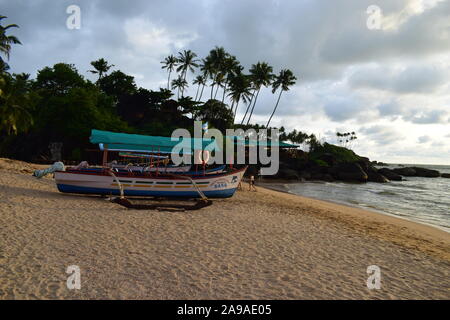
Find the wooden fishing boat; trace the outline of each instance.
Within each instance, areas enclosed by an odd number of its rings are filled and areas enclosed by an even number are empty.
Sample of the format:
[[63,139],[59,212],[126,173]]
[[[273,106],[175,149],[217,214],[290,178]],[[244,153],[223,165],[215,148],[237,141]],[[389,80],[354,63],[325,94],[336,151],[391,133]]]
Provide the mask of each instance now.
[[[149,197],[194,198],[225,198],[233,196],[246,170],[247,166],[239,168],[227,167],[223,165],[213,168],[206,168],[206,160],[200,165],[193,165],[194,170],[188,169],[183,165],[178,173],[175,167],[169,167],[174,170],[167,170],[167,160],[164,166],[160,166],[161,159],[166,160],[174,147],[178,142],[166,137],[158,137],[115,133],[104,131],[92,130],[91,143],[98,143],[103,151],[103,165],[99,167],[86,167],[80,164],[79,166],[55,171],[54,176],[59,191],[65,193],[108,195],[132,196]],[[131,157],[149,158],[149,161],[146,166],[121,166],[107,162],[109,150],[131,153]],[[215,141],[208,139],[185,139],[180,141],[186,145],[184,151],[193,155],[199,151],[201,155],[207,148],[216,148]]]
[[247,167],[239,169],[231,169],[227,172],[216,174],[183,176],[179,174],[175,175],[162,174],[157,176],[134,172],[130,173],[121,173],[106,169],[102,170],[77,170],[55,171],[55,179],[58,190],[65,193],[92,194],[103,195],[120,195],[120,188],[122,188],[125,196],[166,197],[200,198],[202,193],[209,198],[227,198],[233,196],[244,174]]

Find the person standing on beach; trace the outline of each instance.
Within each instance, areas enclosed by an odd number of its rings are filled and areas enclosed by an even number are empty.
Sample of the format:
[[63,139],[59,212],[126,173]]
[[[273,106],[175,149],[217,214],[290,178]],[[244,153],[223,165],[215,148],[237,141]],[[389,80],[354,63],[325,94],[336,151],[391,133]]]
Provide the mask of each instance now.
[[249,191],[253,191],[252,190],[256,192],[257,190],[255,186],[255,179],[253,175],[251,175],[249,181]]

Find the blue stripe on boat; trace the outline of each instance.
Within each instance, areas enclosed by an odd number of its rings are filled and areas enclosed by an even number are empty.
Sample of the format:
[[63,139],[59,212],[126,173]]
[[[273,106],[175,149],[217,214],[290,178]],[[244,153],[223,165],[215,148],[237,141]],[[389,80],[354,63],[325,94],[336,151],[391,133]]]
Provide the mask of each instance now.
[[[127,196],[144,196],[167,197],[180,197],[199,198],[199,194],[194,191],[176,191],[136,190],[126,190],[125,188],[124,193]],[[67,193],[87,194],[108,195],[119,195],[119,191],[117,188],[111,189],[105,188],[101,188],[83,187],[64,184],[57,184],[57,187],[60,192]],[[202,191],[206,197],[215,198],[227,198],[233,196],[237,188],[232,188],[230,189],[222,190]]]

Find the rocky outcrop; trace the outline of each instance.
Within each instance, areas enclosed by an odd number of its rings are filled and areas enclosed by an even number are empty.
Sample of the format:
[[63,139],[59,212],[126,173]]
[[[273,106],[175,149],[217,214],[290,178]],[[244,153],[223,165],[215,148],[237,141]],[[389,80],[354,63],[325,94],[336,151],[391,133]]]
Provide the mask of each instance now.
[[336,165],[330,169],[330,173],[335,179],[350,182],[367,182],[368,176],[366,172],[362,168],[360,164],[356,163],[343,163]]
[[389,179],[385,176],[380,173],[376,168],[369,166],[368,171],[367,169],[368,181],[372,182],[385,183],[389,182]]
[[309,171],[301,171],[300,174],[300,178],[303,180],[311,180],[312,175],[311,174]]
[[378,173],[384,176],[388,179],[392,181],[401,181],[403,180],[402,176],[396,173],[392,170],[387,168],[380,168],[382,169],[378,169]]
[[288,168],[280,168],[277,175],[276,174],[276,178],[290,180],[300,180],[301,178],[299,174],[296,170]]
[[333,182],[335,180],[331,174],[325,173],[316,172],[311,174],[311,180],[318,180],[322,181]]
[[397,168],[393,169],[394,172],[402,176],[415,176],[416,174],[416,170],[411,167],[405,167],[403,168]]
[[428,169],[420,167],[402,167],[404,168],[399,168],[393,169],[394,172],[400,175],[405,176],[409,176],[428,177],[438,177],[440,176],[440,172],[436,170]]
[[441,176],[443,178],[450,178],[450,173],[442,173]]
[[439,171],[435,170],[418,167],[412,167],[416,172],[416,176],[423,177],[438,177],[441,175]]

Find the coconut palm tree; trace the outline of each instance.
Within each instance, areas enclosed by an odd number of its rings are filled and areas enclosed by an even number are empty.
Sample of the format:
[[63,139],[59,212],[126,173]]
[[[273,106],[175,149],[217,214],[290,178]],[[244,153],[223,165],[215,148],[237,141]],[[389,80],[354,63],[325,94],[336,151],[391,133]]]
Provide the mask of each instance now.
[[6,73],[10,68],[8,64],[0,57],[0,75]]
[[162,61],[160,62],[163,64],[162,69],[167,69],[168,73],[167,89],[171,88],[170,87],[170,82],[171,72],[174,70],[178,63],[178,59],[173,55],[169,55]]
[[[233,76],[230,80],[229,85],[229,92],[228,96],[230,97],[232,102],[231,109],[233,113],[233,124],[235,119],[240,101],[242,100],[245,103],[249,102],[252,96],[251,89],[251,84],[250,80],[248,76],[241,73],[241,74]],[[236,104],[235,110],[234,108],[234,104]]]
[[[181,72],[181,75],[184,80],[186,80],[187,72],[189,71],[193,73],[195,72],[195,67],[196,69],[199,65],[196,63],[200,60],[196,59],[197,55],[198,54],[196,54],[190,50],[184,50],[183,52],[179,52],[178,55],[178,65],[177,72]],[[182,94],[184,90],[185,89],[182,89]]]
[[188,83],[187,82],[182,76],[183,75],[179,75],[177,79],[172,80],[171,85],[173,90],[174,89],[178,89],[177,98],[180,99],[180,91],[182,92],[182,96],[183,98],[183,93],[186,88],[188,87]]
[[253,80],[252,75],[248,75],[248,76],[250,83],[250,89],[254,91],[251,92],[251,95],[249,103],[248,102],[247,106],[243,119],[242,119],[240,124],[242,125],[243,124],[245,120],[249,110],[252,105],[253,98],[255,97],[255,94],[257,90],[253,82]]
[[276,104],[272,113],[267,123],[266,127],[268,128],[271,120],[277,109],[281,96],[282,93],[289,90],[289,87],[294,85],[297,79],[293,74],[291,70],[287,69],[284,69],[280,71],[279,75],[275,77],[275,79],[272,84],[272,91],[273,95],[280,87],[279,95]]
[[[196,84],[198,85],[195,98],[195,101],[199,101],[197,99],[200,89],[200,87],[204,88],[204,87],[206,83],[206,77],[203,75],[199,75],[194,79],[193,84],[196,85]],[[202,90],[203,92],[203,89]]]
[[[8,29],[13,28],[19,28],[19,26],[15,24],[10,24],[6,26],[2,26],[0,23],[0,53],[2,53],[8,60],[9,58],[12,43],[13,44],[21,44],[21,43],[18,39],[18,38],[12,35],[7,35],[6,33]],[[5,16],[0,15],[0,22],[1,24],[1,20],[8,18]]]
[[224,88],[224,86],[225,78],[223,73],[219,72],[216,76],[214,81],[213,84],[214,85],[216,86],[216,90],[214,95],[214,99],[216,99],[216,98],[219,88]]
[[13,76],[7,75],[2,78],[2,94],[0,97],[0,103],[2,107],[0,110],[0,131],[4,132],[8,135],[13,134],[15,135],[20,132],[26,131],[33,123],[33,118],[28,110],[33,99],[30,97],[29,88],[29,74],[21,74]]
[[231,78],[236,75],[241,73],[244,69],[236,58],[235,56],[228,55],[225,59],[223,66],[222,71],[226,76],[225,77],[223,93],[222,99],[222,103],[224,103],[225,96],[227,91],[227,88]]
[[98,74],[98,79],[97,81],[101,79],[114,65],[108,65],[108,62],[103,58],[98,59],[100,60],[93,61],[90,63],[94,68],[94,70],[90,70],[88,71],[94,74]]
[[207,58],[200,61],[202,61],[200,65],[199,66],[201,73],[202,71],[202,76],[204,77],[205,81],[200,92],[200,97],[197,99],[200,101],[203,94],[204,89],[207,84],[207,81],[209,77],[211,71],[210,64]]
[[[208,69],[209,76],[212,80],[211,91],[211,99],[213,99],[214,86],[218,84],[223,84],[223,75],[219,75],[222,73],[225,60],[229,55],[223,47],[216,47],[211,50],[209,54],[206,58],[206,65]],[[214,99],[217,94],[218,87],[214,96]]]
[[247,121],[247,126],[251,119],[257,100],[260,91],[262,86],[266,87],[270,85],[273,78],[273,68],[265,62],[259,62],[255,65],[252,65],[251,69],[249,70],[253,80],[255,87],[256,95],[253,101],[253,106],[250,113],[249,117]]

